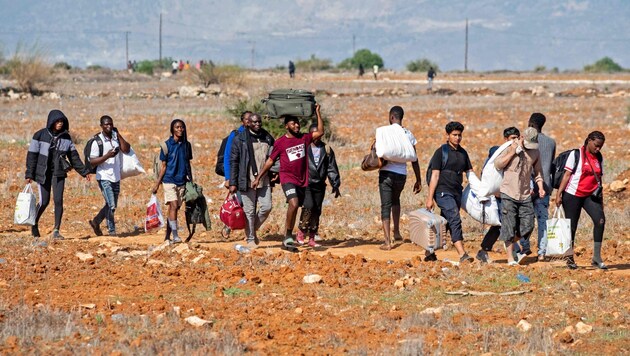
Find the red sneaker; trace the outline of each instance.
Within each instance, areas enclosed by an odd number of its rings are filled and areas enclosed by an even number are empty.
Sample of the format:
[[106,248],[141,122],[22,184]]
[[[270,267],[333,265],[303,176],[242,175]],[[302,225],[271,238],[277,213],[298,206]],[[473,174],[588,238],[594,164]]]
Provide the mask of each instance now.
[[309,239],[308,246],[314,248],[322,246],[320,245],[315,241],[314,237],[310,238]]
[[298,244],[300,245],[304,245],[305,241],[305,237],[304,233],[300,230],[299,229],[296,235],[296,239]]

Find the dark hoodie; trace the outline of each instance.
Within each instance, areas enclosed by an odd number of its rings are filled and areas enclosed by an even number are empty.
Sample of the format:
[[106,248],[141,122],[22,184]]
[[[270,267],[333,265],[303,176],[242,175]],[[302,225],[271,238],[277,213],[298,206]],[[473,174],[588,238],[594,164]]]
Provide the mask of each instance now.
[[[60,156],[64,155],[78,173],[85,177],[89,173],[83,163],[69,134],[69,123],[67,117],[59,110],[51,110],[48,116],[46,128],[40,130],[35,133],[29,147],[26,160],[26,169],[25,178],[33,180],[40,184],[44,184],[47,177],[58,177],[65,178],[67,175],[59,164]],[[57,133],[53,133],[53,124],[61,118],[64,123],[61,131]]]

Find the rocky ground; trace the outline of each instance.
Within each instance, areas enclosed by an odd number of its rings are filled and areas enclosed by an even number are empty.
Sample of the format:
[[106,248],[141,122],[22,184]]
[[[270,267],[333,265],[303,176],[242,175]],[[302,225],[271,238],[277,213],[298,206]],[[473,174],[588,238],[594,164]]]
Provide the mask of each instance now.
[[[39,96],[31,97],[10,90],[11,82],[0,81],[0,116],[5,128],[0,138],[4,154],[0,168],[1,219],[0,224],[0,353],[114,353],[133,354],[173,353],[392,354],[508,354],[621,354],[629,352],[630,301],[627,296],[628,258],[630,251],[628,188],[630,151],[627,147],[630,76],[559,74],[442,75],[434,93],[427,94],[420,76],[387,73],[378,83],[342,74],[306,74],[290,82],[283,74],[260,72],[248,75],[244,86],[201,88],[179,76],[157,79],[139,75],[64,73]],[[571,272],[559,261],[539,263],[530,258],[525,266],[508,268],[501,250],[491,253],[494,263],[454,265],[455,251],[438,251],[439,262],[421,262],[422,250],[406,241],[387,253],[377,249],[382,240],[376,175],[357,168],[376,127],[386,123],[388,108],[399,104],[407,110],[404,123],[418,139],[421,170],[444,137],[443,126],[451,119],[465,123],[464,144],[478,173],[489,146],[501,142],[502,128],[513,125],[523,129],[531,111],[545,112],[549,121],[544,131],[557,140],[559,152],[579,145],[591,130],[601,130],[607,138],[604,148],[607,222],[603,255],[611,270],[604,272],[591,268],[591,221],[583,216],[578,233],[576,251],[580,269]],[[268,90],[280,87],[315,89],[324,114],[329,117],[334,135],[330,142],[338,157],[342,178],[342,198],[327,197],[322,225],[322,247],[289,254],[279,250],[285,207],[281,193],[274,192],[274,211],[262,231],[262,247],[246,255],[233,250],[243,233],[234,231],[228,240],[221,237],[217,210],[226,194],[213,170],[219,142],[238,123],[225,112],[241,100],[260,100]],[[122,238],[94,237],[87,222],[103,204],[95,182],[87,182],[73,173],[66,184],[64,220],[61,231],[67,239],[58,243],[45,238],[34,246],[27,227],[12,225],[15,197],[23,187],[24,160],[30,138],[45,122],[48,111],[59,107],[70,119],[71,132],[81,152],[88,137],[98,131],[98,117],[108,113],[136,151],[149,174],[124,180],[117,219]],[[142,228],[145,205],[150,195],[152,161],[159,140],[167,135],[169,121],[178,116],[186,121],[195,150],[194,169],[210,205],[214,229],[196,234],[191,243],[173,246],[162,245],[162,232],[145,233]],[[464,216],[466,249],[475,254],[483,234],[480,224]],[[417,197],[407,189],[403,195],[403,214],[418,208],[425,201],[426,187]],[[52,205],[40,222],[43,235],[52,232]]]

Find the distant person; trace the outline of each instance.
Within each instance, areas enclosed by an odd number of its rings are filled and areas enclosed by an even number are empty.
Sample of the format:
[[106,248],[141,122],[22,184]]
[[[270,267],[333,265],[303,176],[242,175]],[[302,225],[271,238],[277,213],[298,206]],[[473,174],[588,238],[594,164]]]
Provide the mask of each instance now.
[[[314,139],[307,149],[308,163],[308,185],[305,191],[305,196],[299,221],[297,236],[297,242],[304,245],[306,235],[309,239],[308,246],[313,247],[319,247],[315,240],[315,236],[317,235],[322,211],[322,206],[326,192],[326,179],[328,179],[332,187],[332,194],[337,198],[341,195],[339,190],[341,182],[339,171],[336,160],[334,151],[320,139]],[[317,125],[313,124],[308,130],[312,133],[317,130]]]
[[295,65],[293,61],[289,61],[288,69],[289,71],[290,78],[292,78],[292,80],[295,76],[295,69],[296,71]]
[[184,65],[184,71],[186,71],[190,70],[191,67],[189,62],[188,59]]
[[[465,149],[460,145],[463,137],[464,125],[458,122],[454,121],[448,123],[445,128],[447,141],[447,162],[442,168],[442,147],[438,148],[434,153],[430,161],[429,166],[432,171],[426,203],[426,210],[432,210],[434,206],[434,199],[440,209],[440,214],[448,221],[447,228],[450,232],[452,241],[460,257],[459,262],[471,262],[475,259],[468,255],[464,248],[461,216],[460,212],[463,188],[463,174],[468,174],[472,169],[472,165]],[[433,253],[427,253],[424,261],[437,261],[437,256]]]
[[185,65],[183,61],[183,60],[180,59],[178,66],[178,71],[181,72],[184,70]]
[[133,65],[130,59],[127,63],[127,69],[129,74],[133,73]]
[[66,116],[59,110],[53,110],[49,112],[46,127],[36,132],[33,136],[29,146],[26,161],[26,170],[25,175],[26,183],[30,185],[34,181],[38,183],[40,200],[35,223],[31,228],[32,236],[37,239],[41,236],[38,227],[38,222],[49,204],[52,190],[54,197],[54,226],[52,234],[53,239],[62,240],[65,238],[59,233],[63,214],[63,199],[65,184],[65,180],[68,171],[64,168],[62,160],[67,162],[81,175],[89,180],[89,172],[82,162],[69,133],[69,122]]
[[363,77],[363,76],[365,72],[363,64],[360,63],[359,66],[358,71],[359,69],[358,75],[360,78]]
[[428,88],[427,86],[427,91],[430,92],[432,91],[432,84],[433,80],[436,75],[436,73],[433,67],[430,67],[427,73],[427,82]]
[[260,241],[257,235],[258,230],[270,214],[272,207],[272,192],[269,177],[265,176],[256,188],[252,188],[252,183],[259,174],[269,156],[275,141],[271,135],[263,128],[261,115],[252,112],[248,119],[249,125],[245,130],[241,131],[235,136],[231,146],[230,157],[230,171],[229,190],[232,195],[240,191],[247,223],[245,229],[247,248],[256,249]]
[[293,252],[297,251],[293,232],[298,208],[304,203],[305,191],[308,184],[308,164],[307,149],[313,140],[317,140],[324,135],[324,124],[320,112],[320,105],[316,103],[317,130],[309,133],[301,133],[299,118],[287,115],[284,119],[286,133],[276,140],[271,154],[261,171],[252,184],[252,188],[257,188],[274,163],[275,159],[280,159],[280,170],[279,174],[281,185],[287,200],[288,206],[285,223],[285,237],[282,244],[283,249]]
[[374,80],[377,80],[379,68],[379,66],[375,64],[374,66],[373,64],[373,72]]
[[[379,192],[381,204],[381,215],[382,227],[384,235],[384,243],[379,248],[385,251],[391,250],[392,236],[390,223],[393,222],[393,240],[403,241],[400,231],[400,218],[401,208],[400,197],[406,183],[407,175],[407,162],[400,162],[388,161],[386,165],[382,166],[379,171]],[[402,122],[404,115],[404,109],[400,106],[395,106],[390,109],[388,120],[390,125],[397,125],[403,129],[405,137],[411,144],[415,148],[417,141],[412,132],[402,126]],[[412,166],[416,180],[413,187],[414,194],[418,194],[421,190],[421,181],[419,164],[417,160],[412,162]]]
[[504,242],[509,266],[516,266],[524,261],[525,253],[515,253],[514,246],[519,238],[528,239],[533,230],[535,217],[530,181],[532,176],[538,188],[538,194],[541,199],[545,196],[539,150],[537,137],[538,133],[536,129],[529,127],[523,133],[519,139],[515,140],[496,158],[494,165],[497,170],[502,170],[504,175],[500,188],[502,206],[500,239]]
[[[593,223],[593,239],[594,243],[592,260],[591,265],[603,270],[609,269],[602,261],[601,250],[605,226],[605,216],[604,211],[602,182],[603,168],[603,159],[601,150],[605,142],[605,135],[599,131],[593,131],[587,136],[583,146],[579,148],[579,156],[577,160],[573,154],[569,154],[564,168],[565,172],[556,194],[555,201],[557,207],[563,206],[567,218],[571,220],[571,234],[573,246],[582,208],[586,211]],[[567,260],[567,268],[572,269],[578,269],[572,254]]]
[[178,62],[174,60],[171,64],[172,68],[172,74],[175,75],[178,71]]
[[136,72],[137,70],[137,62],[134,60],[132,63],[132,72]]
[[117,236],[114,214],[118,205],[118,199],[120,191],[120,187],[122,160],[122,155],[118,152],[129,153],[130,149],[130,145],[118,131],[114,126],[113,119],[109,116],[105,115],[100,118],[101,133],[98,134],[98,139],[103,144],[100,149],[96,138],[92,143],[90,150],[89,162],[92,167],[96,166],[96,179],[105,201],[105,204],[93,219],[88,221],[96,236],[103,235],[99,224],[106,219],[109,236]]
[[[193,157],[192,150],[192,146],[187,139],[186,125],[181,119],[176,119],[171,122],[170,127],[171,137],[160,144],[160,160],[162,163],[156,183],[152,190],[152,194],[156,194],[161,183],[163,186],[165,203],[168,205],[167,222],[165,240],[171,243],[181,243],[182,241],[178,234],[178,228],[177,215],[183,203],[186,182],[192,181],[192,170],[190,162]],[[172,241],[170,238],[172,233]]]
[[[546,122],[546,117],[541,113],[533,113],[529,118],[528,126],[537,130],[538,136],[539,151],[543,177],[543,183],[545,191],[545,197],[539,199],[538,192],[538,186],[534,184],[534,194],[532,195],[533,203],[537,221],[537,232],[538,238],[537,242],[538,250],[537,248],[538,261],[544,261],[546,252],[547,240],[546,228],[547,228],[546,222],[548,218],[549,212],[550,197],[553,189],[552,185],[551,176],[552,164],[555,157],[556,149],[556,142],[548,136],[542,133],[542,128]],[[531,254],[530,243],[530,239],[524,239],[520,242],[525,255]]]

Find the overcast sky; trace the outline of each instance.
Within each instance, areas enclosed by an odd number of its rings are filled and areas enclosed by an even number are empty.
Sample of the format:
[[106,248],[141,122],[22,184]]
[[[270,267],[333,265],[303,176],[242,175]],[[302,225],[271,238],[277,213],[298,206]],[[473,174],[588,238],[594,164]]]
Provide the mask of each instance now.
[[438,63],[442,70],[464,69],[466,18],[469,26],[468,69],[481,71],[502,69],[529,70],[539,65],[563,69],[579,69],[607,55],[625,67],[630,67],[630,0],[597,1],[593,0],[522,1],[466,0],[441,1],[381,0],[351,0],[215,1],[185,0],[181,1],[131,0],[92,1],[86,0],[32,0],[14,1],[0,0],[0,42],[5,57],[9,57],[20,40],[28,44],[37,41],[48,49],[54,61],[63,61],[80,66],[97,64],[118,68],[125,66],[127,37],[129,46],[129,58],[133,60],[157,59],[159,55],[159,19],[162,12],[162,56],[188,60],[210,59],[215,62],[239,64],[248,67],[253,63],[257,69],[287,64],[288,60],[307,59],[311,54],[337,62],[353,55],[353,50],[367,48],[381,55],[387,68],[401,70],[409,61],[425,57]]

